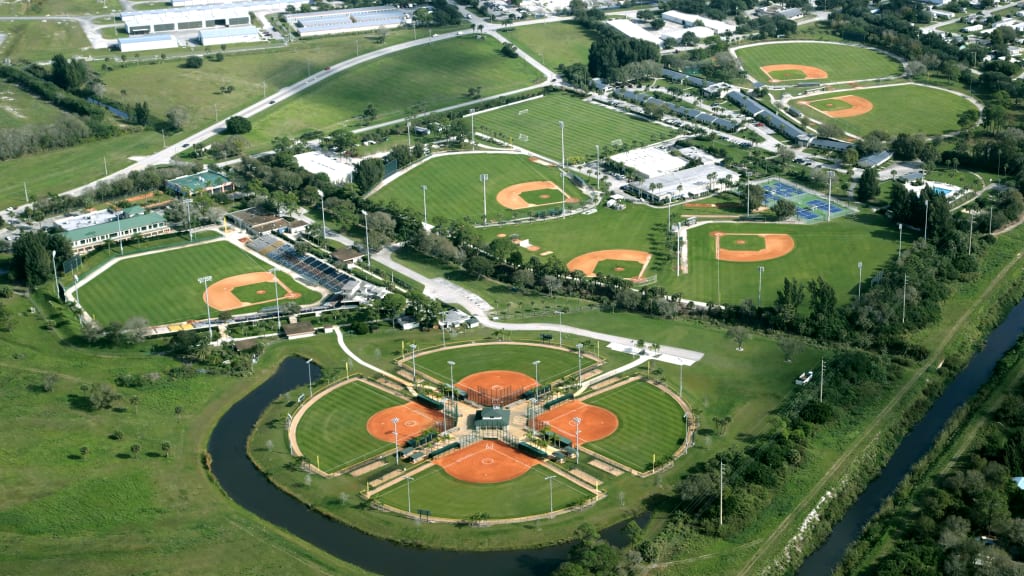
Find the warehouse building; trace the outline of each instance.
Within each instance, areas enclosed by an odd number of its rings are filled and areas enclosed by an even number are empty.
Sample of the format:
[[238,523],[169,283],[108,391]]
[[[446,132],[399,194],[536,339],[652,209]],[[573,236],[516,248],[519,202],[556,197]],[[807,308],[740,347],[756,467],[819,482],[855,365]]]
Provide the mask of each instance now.
[[125,53],[158,50],[165,50],[179,48],[178,40],[169,34],[155,34],[140,37],[118,38],[118,48],[120,52]]
[[285,16],[286,22],[302,37],[359,32],[368,32],[382,28],[391,29],[411,24],[414,10],[397,8],[392,6],[384,6],[317,12],[289,14]]
[[214,45],[261,42],[261,38],[259,29],[253,26],[239,26],[241,27],[218,28],[203,30],[199,32],[199,43],[204,46]]
[[308,3],[308,0],[266,0],[209,5],[200,7],[184,7],[144,11],[122,12],[120,17],[130,35],[137,35],[238,26],[245,27],[252,26],[250,12],[285,12],[288,6],[300,6]]

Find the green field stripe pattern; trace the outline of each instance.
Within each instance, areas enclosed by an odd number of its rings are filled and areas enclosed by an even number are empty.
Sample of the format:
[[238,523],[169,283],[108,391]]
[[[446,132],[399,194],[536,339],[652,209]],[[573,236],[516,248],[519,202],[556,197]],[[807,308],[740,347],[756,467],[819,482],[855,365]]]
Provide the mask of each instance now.
[[[957,120],[961,113],[974,107],[966,97],[935,88],[919,85],[895,85],[850,91],[821,93],[795,99],[798,109],[812,118],[833,124],[852,134],[864,135],[874,130],[881,130],[892,134],[903,133],[937,135],[958,129]],[[871,111],[861,115],[844,118],[830,118],[821,111],[826,103],[839,103],[838,99],[815,103],[813,101],[839,97],[846,95],[855,95],[870,101],[873,107]],[[800,104],[805,101],[812,105]],[[838,106],[830,109],[838,110]]]
[[[269,270],[269,266],[244,250],[224,241],[195,246],[119,261],[80,289],[80,302],[94,320],[102,324],[114,321],[122,322],[133,317],[145,317],[152,325],[206,318],[207,310],[203,298],[203,285],[196,280],[200,277],[211,274],[214,282],[235,275]],[[286,274],[280,272],[277,277],[292,290],[303,294],[303,298],[290,302],[309,303],[319,300],[319,293],[298,284]]]
[[[641,120],[625,113],[613,111],[569,95],[557,94],[526,101],[477,115],[475,121],[476,131],[491,135],[555,161],[561,160],[561,131],[558,121],[565,122],[565,151],[567,163],[574,164],[586,158],[594,158],[596,154],[595,146],[600,145],[603,157],[614,150],[640,147],[669,138],[675,133],[674,129]],[[613,147],[613,142],[622,142]]]
[[[899,63],[882,54],[866,48],[835,43],[819,42],[781,42],[736,48],[736,54],[747,73],[762,82],[771,82],[772,78],[767,75],[761,70],[762,66],[787,64],[817,67],[826,72],[829,77],[816,82],[836,82],[871,79],[897,75],[902,71]],[[779,73],[773,73],[773,77],[780,78]],[[795,78],[786,82],[796,82]]]
[[328,473],[359,462],[390,448],[393,444],[376,439],[367,432],[366,423],[372,415],[386,408],[402,404],[399,399],[361,382],[353,382],[331,392],[316,401],[307,411],[299,422],[296,431],[296,440],[299,448],[308,461],[315,463],[319,457],[320,468]]
[[562,477],[553,480],[550,495],[546,471],[537,465],[522,476],[506,482],[491,484],[467,483],[451,477],[441,467],[435,467],[415,476],[407,490],[406,482],[401,482],[378,494],[376,498],[382,502],[402,510],[407,510],[410,498],[412,511],[429,510],[433,516],[452,518],[468,518],[474,514],[485,513],[491,519],[510,518],[549,513],[549,497],[555,510],[582,502],[590,496],[588,492]]
[[[422,373],[429,375],[442,382],[448,383],[450,376],[450,371],[447,362],[451,360],[457,362],[452,370],[456,384],[463,378],[479,372],[491,370],[507,370],[520,372],[532,378],[534,374],[533,360],[541,360],[537,370],[542,384],[575,374],[578,370],[577,352],[537,346],[499,345],[488,345],[443,350],[439,352],[417,356],[417,369]],[[584,355],[582,361],[583,371],[595,363]],[[406,367],[411,367],[411,363],[407,363]]]
[[[609,437],[599,441],[585,444],[587,448],[637,470],[644,471],[651,463],[653,454],[659,463],[667,461],[679,446],[684,434],[684,412],[677,402],[665,393],[646,383],[634,382],[587,400],[584,402],[613,411],[619,419],[619,428]],[[580,427],[586,425],[585,420]]]
[[[489,221],[501,221],[529,216],[534,213],[561,209],[558,190],[545,190],[552,198],[547,202],[559,202],[541,207],[516,210],[506,209],[497,202],[497,194],[506,187],[530,181],[549,181],[561,187],[561,178],[557,167],[544,165],[530,160],[528,156],[517,154],[456,154],[431,158],[373,194],[374,201],[382,203],[392,202],[419,215],[423,210],[423,185],[427,186],[427,219],[435,223],[439,217],[455,220],[466,218],[475,223],[483,221],[483,185],[479,175],[488,173],[487,190],[487,212]],[[582,199],[583,194],[566,178],[566,192],[571,198]],[[565,208],[570,209],[578,203],[569,203]]]

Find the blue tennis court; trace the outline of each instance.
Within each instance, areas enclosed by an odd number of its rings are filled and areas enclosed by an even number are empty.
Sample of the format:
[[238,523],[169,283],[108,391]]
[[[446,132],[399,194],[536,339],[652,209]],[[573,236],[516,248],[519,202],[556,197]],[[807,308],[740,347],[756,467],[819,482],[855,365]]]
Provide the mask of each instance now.
[[797,208],[797,215],[801,218],[807,220],[811,220],[818,219],[819,215],[812,211],[804,208]]
[[816,199],[816,200],[807,201],[807,205],[814,209],[823,211],[827,211],[833,214],[841,213],[843,210],[843,208],[834,204],[830,205],[825,201]]
[[789,198],[798,196],[804,192],[784,182],[770,182],[762,185],[762,186],[766,192],[766,196],[773,195],[782,198]]

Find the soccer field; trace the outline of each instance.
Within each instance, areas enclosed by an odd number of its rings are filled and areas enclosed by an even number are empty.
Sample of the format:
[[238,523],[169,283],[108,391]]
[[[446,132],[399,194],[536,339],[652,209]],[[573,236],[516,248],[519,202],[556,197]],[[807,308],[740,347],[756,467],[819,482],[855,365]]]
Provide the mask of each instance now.
[[[519,154],[475,153],[444,155],[428,159],[372,195],[373,200],[383,203],[393,202],[421,215],[424,208],[424,195],[422,186],[426,186],[427,222],[436,223],[439,217],[456,220],[466,217],[475,222],[482,222],[484,210],[484,184],[481,180],[481,174],[487,174],[487,214],[489,222],[508,220],[561,209],[561,200],[558,190],[543,190],[549,199],[532,198],[537,202],[545,202],[536,206],[514,210],[503,207],[497,200],[498,193],[504,188],[525,182],[548,181],[561,187],[561,178],[558,168],[531,161],[528,156]],[[567,199],[566,210],[570,209],[585,197],[567,177],[565,182],[567,195],[575,201]]]
[[403,404],[400,400],[366,384],[354,381],[331,392],[316,401],[303,416],[296,429],[296,441],[303,454],[310,462],[319,463],[320,469],[329,473],[340,468],[357,463],[390,448],[393,444],[376,439],[367,432],[367,420],[375,413],[386,408]]
[[684,413],[679,404],[666,394],[653,386],[642,382],[635,382],[586,399],[586,403],[605,408],[615,413],[619,421],[619,427],[610,437],[584,445],[589,449],[643,472],[651,463],[653,455],[659,463],[667,461],[681,444],[681,440],[684,436]]
[[468,518],[474,514],[485,513],[491,518],[510,518],[547,513],[551,505],[556,510],[575,504],[589,497],[587,492],[559,476],[553,479],[549,490],[546,471],[541,466],[534,466],[524,475],[510,481],[493,484],[482,484],[462,482],[448,475],[443,469],[436,467],[415,475],[411,483],[402,482],[378,494],[377,500],[403,510],[430,510],[433,516],[453,518]]
[[875,51],[860,47],[828,42],[781,42],[736,48],[736,53],[747,73],[762,82],[770,82],[775,79],[789,83],[794,83],[803,80],[802,76],[789,78],[785,73],[776,73],[770,76],[761,70],[761,66],[783,65],[787,64],[794,65],[811,66],[822,70],[828,75],[821,82],[830,82],[871,79],[900,74],[901,68],[899,63]]
[[600,145],[602,157],[624,150],[639,147],[670,138],[676,130],[594,104],[588,103],[576,97],[564,94],[556,94],[522,102],[476,115],[474,129],[560,162],[562,137],[559,120],[565,123],[564,136],[566,163],[573,164],[596,157],[596,146]]
[[[795,99],[797,108],[812,118],[834,124],[851,133],[864,135],[874,130],[881,130],[891,134],[906,133],[936,135],[958,129],[957,119],[962,112],[975,107],[965,97],[922,85],[898,85],[842,92],[824,92]],[[868,100],[874,108],[864,114],[843,118],[831,118],[821,110],[830,102],[839,102],[831,99],[852,95]],[[810,102],[815,104],[807,105],[802,102]]]
[[[131,317],[143,317],[152,325],[204,318],[208,312],[203,299],[204,286],[196,279],[209,275],[213,277],[213,282],[235,275],[269,270],[269,266],[243,250],[224,240],[119,261],[81,287],[79,294],[80,303],[96,322],[103,324],[115,321],[122,322]],[[289,301],[301,304],[314,303],[320,299],[319,293],[296,282],[286,273],[279,273],[278,277],[291,291],[301,293],[301,298]],[[233,312],[245,312],[245,308]]]

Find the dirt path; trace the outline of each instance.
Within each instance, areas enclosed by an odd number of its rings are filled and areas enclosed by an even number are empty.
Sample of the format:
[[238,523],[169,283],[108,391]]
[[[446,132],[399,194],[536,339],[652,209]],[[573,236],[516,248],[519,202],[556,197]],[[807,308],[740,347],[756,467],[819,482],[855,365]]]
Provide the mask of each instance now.
[[854,442],[835,462],[822,477],[793,508],[768,537],[762,540],[759,548],[737,574],[739,576],[749,575],[756,566],[770,553],[776,551],[783,539],[788,538],[794,522],[799,521],[828,485],[834,483],[839,475],[853,459],[862,454],[867,445],[877,437],[881,428],[889,422],[894,411],[903,405],[909,394],[916,389],[916,384],[929,367],[933,366],[948,344],[981,303],[986,301],[992,291],[1012,269],[1020,263],[1021,254],[1019,254],[1004,267],[970,308],[965,311],[910,379],[903,385]]

